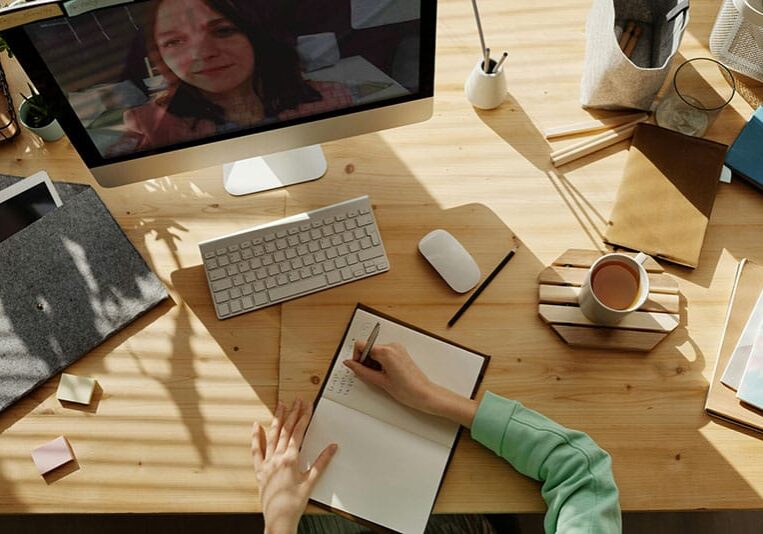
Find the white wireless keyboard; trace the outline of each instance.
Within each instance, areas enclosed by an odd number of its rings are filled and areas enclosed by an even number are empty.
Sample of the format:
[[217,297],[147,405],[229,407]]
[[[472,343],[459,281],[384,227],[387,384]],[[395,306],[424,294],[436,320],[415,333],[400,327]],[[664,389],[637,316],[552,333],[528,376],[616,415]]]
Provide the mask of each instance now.
[[199,246],[218,319],[224,319],[387,271],[389,264],[367,195],[200,243]]

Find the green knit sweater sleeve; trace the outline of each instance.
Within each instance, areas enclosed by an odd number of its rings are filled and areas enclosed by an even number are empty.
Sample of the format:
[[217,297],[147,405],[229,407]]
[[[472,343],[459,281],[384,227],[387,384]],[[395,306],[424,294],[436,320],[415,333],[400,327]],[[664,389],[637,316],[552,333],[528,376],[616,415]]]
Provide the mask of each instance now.
[[520,473],[542,482],[542,495],[548,507],[544,522],[546,533],[609,534],[621,532],[621,518],[617,488],[613,476],[610,456],[595,443],[587,434],[562,427],[539,413],[524,407],[521,403],[486,392],[475,415],[471,431],[472,437],[506,460]]

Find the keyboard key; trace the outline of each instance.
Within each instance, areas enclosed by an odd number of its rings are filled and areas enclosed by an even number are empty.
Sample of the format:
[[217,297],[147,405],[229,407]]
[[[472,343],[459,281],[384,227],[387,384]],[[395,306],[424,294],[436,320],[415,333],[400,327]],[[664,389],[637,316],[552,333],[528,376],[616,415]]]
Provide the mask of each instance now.
[[252,245],[255,246],[262,245],[264,241],[263,238],[259,237],[256,237],[252,239]]
[[307,266],[311,265],[315,262],[314,258],[312,254],[308,254],[302,258],[303,263]]
[[268,255],[267,256],[263,256],[262,260],[262,264],[263,266],[267,266],[273,264],[274,262],[272,256]]
[[302,232],[305,232],[309,230],[310,228],[310,227],[309,223],[304,223],[299,226],[299,230]]
[[218,293],[215,293],[214,298],[215,296],[215,301],[219,304],[228,301],[230,298],[229,292],[228,290],[224,290]]
[[314,274],[312,275],[317,275],[323,273],[323,268],[321,264],[317,264],[319,265],[315,265],[311,266],[311,272]]
[[240,288],[236,287],[229,289],[230,297],[232,299],[236,299],[240,297],[241,297],[242,293]]
[[303,245],[299,245],[296,249],[298,255],[303,256],[307,254],[309,252],[307,246]]
[[332,217],[328,217],[323,219],[323,224],[325,225],[329,225],[333,223],[333,219]]
[[250,270],[249,272],[245,273],[244,277],[245,281],[245,282],[250,283],[254,281],[256,277],[254,272]]
[[322,262],[326,260],[326,254],[324,251],[320,251],[316,253],[315,252],[314,258],[317,263]]
[[313,291],[327,285],[326,277],[322,275],[312,278],[304,279],[289,285],[269,290],[269,295],[271,300],[278,300],[294,296],[304,292]]
[[217,256],[220,256],[227,255],[227,249],[225,248],[218,248],[216,251]]
[[250,270],[250,266],[248,262],[242,262],[237,265],[237,267],[240,273],[244,273]]
[[254,294],[255,305],[260,306],[265,305],[268,301],[267,292],[262,291],[264,292],[259,292]]
[[223,317],[228,315],[231,313],[230,310],[229,306],[226,302],[222,304],[218,305],[217,309],[219,316]]
[[355,219],[349,219],[345,222],[345,226],[347,230],[352,230],[356,228],[357,227],[357,223],[353,220]]
[[309,242],[310,241],[310,237],[308,233],[300,233],[299,236],[299,242],[303,244],[305,244]]
[[246,296],[242,298],[242,305],[245,310],[247,310],[253,308],[255,304],[254,305],[254,300],[252,296]]
[[257,269],[263,265],[262,259],[258,258],[254,258],[250,260],[250,265],[251,269]]
[[344,243],[349,243],[353,241],[354,239],[353,233],[348,231],[342,234],[342,239]]
[[334,223],[333,228],[334,232],[339,234],[345,231],[345,226],[343,223],[337,222],[338,223]]
[[369,264],[371,265],[365,264],[364,263],[365,272],[367,273],[371,273],[376,271],[376,265],[374,264]]
[[338,268],[342,268],[347,266],[348,264],[345,258],[341,257],[340,257],[336,259],[335,260],[335,266]]
[[267,278],[265,282],[265,287],[269,289],[276,287],[277,283],[276,284],[275,278]]
[[328,273],[327,274],[328,283],[333,284],[337,283],[341,281],[341,276],[339,272],[340,271],[332,271]]
[[295,247],[299,244],[299,240],[298,237],[294,236],[290,236],[287,238],[287,242],[290,247]]
[[292,259],[290,263],[292,269],[296,270],[300,268],[304,265],[303,264],[302,260],[298,257],[299,258]]
[[232,276],[238,273],[238,269],[236,265],[229,265],[226,269],[226,275],[228,276]]
[[261,280],[267,277],[267,272],[265,268],[259,268],[255,273],[258,280]]
[[267,253],[271,254],[275,252],[276,250],[276,246],[274,242],[269,242],[265,244],[264,251]]
[[360,261],[366,261],[383,255],[383,250],[380,246],[367,249],[363,250],[358,253],[358,257]]
[[213,250],[209,250],[205,252],[204,253],[204,258],[206,259],[210,259],[215,257],[215,253]]
[[338,255],[336,249],[332,248],[326,250],[326,256],[328,259],[332,259],[337,257]]
[[276,277],[276,281],[278,285],[283,285],[287,283],[288,281],[288,279],[286,275],[284,274],[280,274]]
[[331,237],[331,242],[333,246],[338,246],[342,244],[343,242],[341,236],[335,235]]
[[310,235],[311,239],[316,240],[320,239],[322,236],[320,230],[314,229],[312,231],[311,229]]
[[344,221],[346,218],[347,217],[343,214],[338,214],[340,215],[335,216],[335,220],[338,222]]
[[323,223],[319,220],[313,220],[311,223],[311,227],[314,229],[319,228],[322,224]]
[[241,311],[242,311],[242,305],[241,300],[234,300],[230,302],[230,309],[232,313],[237,313]]
[[322,234],[325,238],[334,234],[334,231],[332,226],[326,226],[321,229]]
[[248,283],[241,287],[242,294],[245,295],[250,295],[253,293],[253,289],[252,284]]
[[348,264],[351,265],[358,263],[358,255],[354,253],[350,253],[352,254],[347,255],[346,259]]
[[354,242],[349,243],[349,250],[352,252],[357,252],[360,250],[360,246],[357,241],[352,241]]
[[357,217],[358,217],[359,213],[357,210],[352,210],[348,212],[347,215],[349,218],[354,219]]
[[298,233],[299,231],[300,230],[296,227],[292,227],[288,229],[288,235],[291,236],[292,236]]
[[305,267],[300,270],[300,274],[301,278],[309,278],[312,274],[310,268],[306,267]]
[[354,277],[358,277],[363,276],[364,272],[364,268],[360,265],[356,265],[358,266],[353,267],[353,275]]
[[350,268],[346,267],[346,268],[341,269],[341,273],[343,280],[348,280],[352,278],[352,272]]
[[231,245],[228,247],[228,251],[232,253],[233,252],[235,252],[239,250],[239,245],[237,244],[233,244],[235,245]]
[[212,291],[216,292],[231,288],[232,286],[231,280],[227,278],[219,280],[212,283]]
[[276,276],[280,271],[280,270],[276,264],[274,264],[267,267],[267,274],[270,276]]
[[279,251],[274,254],[273,258],[275,262],[283,262],[286,258],[286,256],[284,252],[279,250]]
[[261,256],[266,253],[263,246],[256,246],[252,248],[254,249],[253,250],[255,257]]
[[314,241],[311,241],[308,246],[308,250],[311,252],[316,252],[321,249],[318,243]]
[[287,249],[286,252],[286,259],[294,259],[297,255],[296,251],[293,249]]
[[379,246],[381,243],[379,236],[375,233],[372,233],[372,235],[370,237],[373,245],[375,246]]
[[362,214],[366,214],[370,213],[370,209],[367,207],[363,207],[359,209],[359,212]]
[[365,237],[365,233],[363,229],[361,228],[356,228],[354,231],[354,235],[355,239],[359,240]]
[[279,268],[281,273],[286,273],[290,271],[291,269],[291,267],[289,263],[287,262],[283,262],[279,264]]
[[289,273],[288,276],[290,282],[294,282],[300,279],[299,273],[294,271],[293,271]]
[[366,249],[372,247],[372,244],[370,238],[366,237],[360,240],[360,244],[362,249]]
[[265,287],[265,285],[261,280],[257,280],[253,285],[255,292],[259,292],[264,291]]
[[287,235],[287,231],[285,230],[280,230],[276,232],[276,237],[280,239],[285,238]]
[[218,268],[218,263],[216,258],[211,258],[213,259],[208,259],[206,262],[206,267],[209,271],[210,270]]
[[242,250],[242,255],[243,253],[243,251],[250,248],[252,244],[250,241],[243,241],[240,246]]
[[220,280],[226,276],[226,273],[224,269],[220,268],[221,269],[216,269],[208,272],[209,279],[212,281]]
[[376,259],[376,265],[378,270],[385,270],[389,268],[389,264],[386,260],[382,258],[383,259]]
[[280,239],[276,241],[276,249],[280,251],[287,248],[288,246],[286,239]]
[[236,251],[229,255],[229,260],[233,263],[237,263],[241,261],[241,256],[240,252]]
[[341,244],[343,245],[338,246],[337,251],[340,256],[344,256],[348,254],[349,254],[349,249],[347,245],[345,244]]
[[322,264],[323,269],[327,272],[331,271],[335,269],[334,263],[330,261],[327,261]]
[[329,240],[325,238],[321,239],[320,239],[319,243],[321,248],[325,250],[331,246],[331,244]]
[[243,276],[239,274],[233,277],[233,283],[235,286],[239,286],[243,284],[244,282]]
[[224,267],[228,265],[229,265],[229,261],[227,257],[228,256],[220,256],[218,259],[218,264],[220,267]]
[[253,258],[253,251],[250,249],[246,249],[244,250],[243,250],[241,255],[243,259],[248,260],[252,258]]

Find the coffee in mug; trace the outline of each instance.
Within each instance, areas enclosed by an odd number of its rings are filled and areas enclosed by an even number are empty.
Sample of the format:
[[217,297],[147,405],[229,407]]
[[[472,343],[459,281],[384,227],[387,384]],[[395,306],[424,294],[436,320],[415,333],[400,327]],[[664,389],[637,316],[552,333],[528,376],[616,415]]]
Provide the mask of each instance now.
[[580,292],[578,300],[581,310],[586,317],[594,323],[606,325],[614,325],[623,319],[627,314],[640,308],[647,299],[649,291],[649,278],[643,264],[649,257],[641,252],[634,257],[619,253],[613,253],[600,257],[590,268]]

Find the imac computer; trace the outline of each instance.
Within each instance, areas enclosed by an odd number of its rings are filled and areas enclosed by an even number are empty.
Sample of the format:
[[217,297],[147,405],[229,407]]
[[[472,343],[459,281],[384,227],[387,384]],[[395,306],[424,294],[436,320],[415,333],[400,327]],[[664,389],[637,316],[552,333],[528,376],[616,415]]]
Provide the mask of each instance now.
[[0,32],[45,101],[52,109],[75,149],[102,187],[111,187],[221,164],[226,190],[235,196],[320,178],[328,166],[318,143],[426,120],[432,114],[436,12],[435,0],[40,0],[0,9]]

